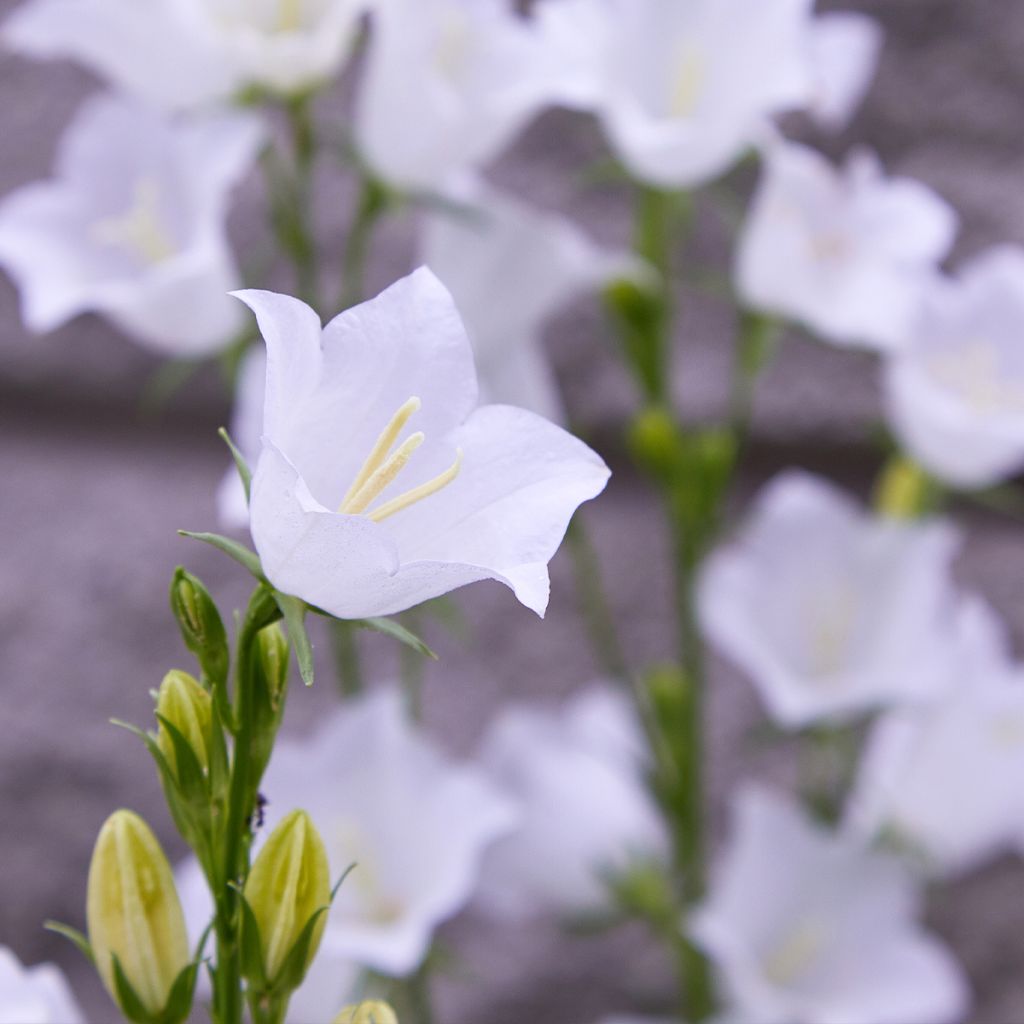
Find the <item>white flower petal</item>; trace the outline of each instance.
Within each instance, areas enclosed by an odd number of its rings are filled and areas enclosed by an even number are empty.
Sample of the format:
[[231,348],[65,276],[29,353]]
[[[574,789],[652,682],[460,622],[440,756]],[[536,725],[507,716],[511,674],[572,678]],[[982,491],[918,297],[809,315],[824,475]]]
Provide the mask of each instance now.
[[882,29],[874,19],[859,13],[848,11],[833,11],[813,19],[811,30],[811,53],[815,82],[811,113],[822,125],[833,131],[841,130],[849,121],[871,84],[884,41]]

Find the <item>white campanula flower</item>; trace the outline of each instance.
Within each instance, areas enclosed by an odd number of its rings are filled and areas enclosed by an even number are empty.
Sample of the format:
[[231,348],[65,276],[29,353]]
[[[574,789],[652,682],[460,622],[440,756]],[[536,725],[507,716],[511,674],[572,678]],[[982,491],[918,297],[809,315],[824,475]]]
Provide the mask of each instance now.
[[268,826],[297,806],[308,810],[327,846],[332,876],[337,878],[354,863],[329,912],[320,955],[350,961],[389,975],[403,976],[417,969],[428,951],[435,928],[464,908],[477,883],[481,858],[488,846],[515,825],[515,808],[477,769],[452,762],[408,721],[398,689],[387,688],[345,705],[323,721],[314,736],[302,742],[279,741],[262,787],[268,799]]
[[52,964],[47,963],[25,968],[9,948],[0,945],[0,1024],[83,1024],[84,1018],[60,969]]
[[716,965],[725,986],[728,1001],[744,1019],[773,1024],[814,1024],[855,1021],[859,1024],[950,1024],[961,1019],[967,1008],[967,991],[962,972],[945,947],[919,925],[920,893],[911,875],[897,859],[866,851],[856,840],[830,833],[810,821],[790,798],[750,785],[737,796],[732,842],[714,872],[709,896],[691,919],[689,932]]
[[492,777],[521,803],[522,819],[518,828],[495,845],[487,856],[480,900],[495,913],[512,917],[552,911],[576,915],[608,907],[608,880],[636,864],[664,857],[667,842],[660,816],[645,783],[646,755],[643,733],[626,697],[605,684],[578,693],[559,714],[527,706],[504,708],[485,739],[481,756]]
[[550,59],[563,67],[556,85],[562,102],[596,112],[618,157],[637,178],[664,188],[694,187],[722,174],[755,143],[772,115],[807,104],[812,86],[806,34],[811,0],[690,0],[549,0],[541,6],[539,17]]
[[378,0],[356,112],[355,134],[360,153],[377,177],[399,188],[415,192],[438,190],[452,174],[481,166],[495,158],[550,97],[550,78],[534,27],[502,0]]
[[890,351],[906,343],[923,295],[955,238],[956,216],[951,207],[923,184],[904,178],[886,178],[875,156],[865,151],[854,152],[841,170],[833,167],[822,155],[806,147],[776,139],[767,149],[763,174],[739,242],[735,284],[742,302],[754,309],[799,321],[826,341],[840,345],[859,345]]
[[346,58],[368,0],[148,0],[144,5],[131,0],[29,0],[6,22],[3,31],[7,44],[32,57],[75,59],[116,86],[161,107],[179,109],[228,98],[252,85],[288,95],[311,88],[334,76]]
[[1021,849],[1024,838],[1024,671],[1011,662],[1007,637],[992,611],[979,601],[972,601],[964,610],[958,632],[960,640],[948,685],[937,699],[919,707],[895,710],[882,717],[874,726],[860,764],[859,774],[847,812],[847,826],[868,840],[882,835],[919,856],[928,871],[944,875],[973,870],[1000,853]]
[[842,721],[876,708],[932,696],[945,679],[958,598],[949,570],[959,539],[944,522],[908,522],[870,516],[834,487],[808,474],[792,471],[780,475],[763,490],[739,536],[710,555],[699,583],[698,596],[702,625],[710,641],[749,675],[773,719],[784,727],[797,728],[821,721]]
[[882,29],[874,19],[856,12],[834,11],[813,19],[810,26],[810,57],[814,85],[808,112],[823,126],[831,130],[843,129],[854,113],[872,82],[884,40]]
[[975,488],[993,485],[1024,468],[1024,353],[1019,342],[1024,325],[1024,250],[1005,245],[982,254],[965,266],[957,278],[937,280],[929,291],[906,348],[900,350],[886,365],[887,417],[900,442],[927,471],[956,487]]
[[342,313],[324,328],[311,308],[287,296],[251,291],[239,294],[255,311],[269,352],[262,449],[252,483],[250,529],[266,575],[276,587],[345,619],[394,613],[472,582],[490,578],[507,584],[524,605],[543,615],[549,592],[548,565],[577,506],[601,492],[610,473],[600,458],[579,440],[533,413],[507,406],[477,406],[477,387],[470,343],[448,292],[428,270],[420,269],[369,302]]
[[578,295],[601,286],[618,277],[639,275],[637,266],[626,256],[601,249],[565,217],[533,208],[476,181],[465,181],[451,194],[467,207],[455,215],[448,211],[428,216],[421,252],[424,261],[451,292],[472,341],[484,399],[518,405],[561,423],[566,417],[559,390],[541,341],[544,321]]
[[224,229],[231,189],[250,168],[262,136],[260,122],[247,115],[219,115],[171,120],[131,101],[105,94],[87,101],[61,140],[53,179],[19,188],[0,201],[0,262],[19,286],[24,321],[32,331],[49,331],[82,312],[100,312],[140,343],[168,355],[184,357],[204,355],[226,344],[245,321],[228,291],[240,282]]

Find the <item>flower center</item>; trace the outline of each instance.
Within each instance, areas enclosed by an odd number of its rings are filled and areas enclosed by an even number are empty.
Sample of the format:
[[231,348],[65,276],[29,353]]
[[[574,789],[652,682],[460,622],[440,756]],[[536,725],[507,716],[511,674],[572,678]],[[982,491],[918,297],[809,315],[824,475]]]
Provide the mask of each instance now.
[[409,398],[396,412],[379,436],[337,509],[340,514],[364,514],[374,521],[379,522],[439,491],[455,479],[461,467],[462,451],[458,450],[453,465],[435,477],[370,510],[370,506],[387,486],[396,478],[425,439],[423,432],[414,432],[392,452],[399,435],[412,415],[421,408],[421,400],[415,396]]
[[469,21],[464,12],[450,7],[444,12],[437,39],[434,54],[435,66],[442,76],[450,81],[455,82],[461,75],[468,60],[470,50],[471,36]]
[[854,628],[857,611],[857,600],[848,586],[837,584],[815,595],[814,604],[808,610],[810,641],[810,669],[812,674],[819,679],[838,672],[846,660]]
[[354,865],[349,879],[345,883],[359,898],[361,919],[369,923],[386,926],[400,919],[407,911],[401,900],[388,892],[374,863],[373,846],[362,827],[354,820],[345,818],[336,822],[335,833],[337,848],[343,852],[342,859]]
[[961,349],[933,357],[928,365],[933,379],[962,400],[976,413],[1008,413],[1024,411],[1024,390],[1018,382],[1008,378],[994,345],[984,339],[970,339]]
[[769,981],[780,986],[790,986],[811,968],[822,952],[828,939],[828,929],[820,919],[812,916],[805,916],[785,933],[783,937],[764,959],[762,963],[764,974]]
[[92,227],[93,236],[98,242],[128,250],[146,264],[155,265],[171,257],[175,251],[175,246],[163,221],[160,210],[160,193],[158,184],[154,179],[147,177],[136,182],[132,204],[123,215],[99,221]]
[[675,118],[684,118],[693,114],[706,78],[704,57],[692,44],[684,44],[672,78],[669,106],[669,114]]
[[277,7],[277,19],[273,30],[278,33],[293,33],[298,31],[302,28],[303,20],[303,0],[279,0]]

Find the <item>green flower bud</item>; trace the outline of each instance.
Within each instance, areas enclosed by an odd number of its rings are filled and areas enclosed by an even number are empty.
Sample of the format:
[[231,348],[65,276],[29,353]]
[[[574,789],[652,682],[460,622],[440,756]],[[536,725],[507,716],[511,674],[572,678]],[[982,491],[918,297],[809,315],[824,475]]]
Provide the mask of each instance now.
[[275,623],[258,631],[253,643],[253,664],[252,707],[255,720],[251,745],[251,755],[254,766],[254,775],[261,775],[270,758],[283,713],[288,684],[290,664],[290,651],[288,642],[280,625]]
[[218,610],[209,593],[199,579],[179,567],[174,574],[170,591],[170,602],[184,641],[189,650],[194,654],[211,682],[222,683],[227,679],[229,663],[229,650],[226,632]]
[[670,412],[659,406],[651,406],[639,412],[630,426],[628,434],[628,446],[633,459],[644,470],[659,479],[670,479],[680,458],[682,442],[679,429]]
[[331,1024],[399,1024],[397,1016],[394,1011],[387,1003],[376,1000],[345,1006]]
[[[252,867],[243,891],[258,928],[265,975],[273,983],[314,915],[331,902],[328,858],[323,842],[307,813],[297,809],[284,818],[269,836]],[[320,914],[313,927],[302,964],[298,965],[294,980],[296,987],[312,962],[318,949],[325,923],[325,914]]]
[[118,810],[107,819],[96,841],[89,872],[86,909],[89,938],[101,980],[116,1002],[131,1017],[130,1009],[120,999],[115,978],[114,957],[145,1010],[155,1016],[165,1009],[174,982],[191,961],[184,918],[170,867],[158,841],[142,818],[128,810]]
[[[210,695],[190,674],[177,670],[171,670],[164,678],[157,697],[156,713],[178,730],[187,741],[204,771],[209,770],[209,758],[207,743],[212,721],[212,700]],[[161,722],[158,729],[157,743],[172,769],[177,770],[176,755],[172,738]]]

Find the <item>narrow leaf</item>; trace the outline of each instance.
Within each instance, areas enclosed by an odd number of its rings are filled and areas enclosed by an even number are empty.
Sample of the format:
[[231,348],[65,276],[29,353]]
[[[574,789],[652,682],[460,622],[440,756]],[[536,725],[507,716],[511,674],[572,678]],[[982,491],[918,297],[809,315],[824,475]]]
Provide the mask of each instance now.
[[82,932],[70,926],[54,920],[48,920],[44,922],[44,929],[63,936],[70,941],[95,965],[95,959],[90,942]]
[[263,581],[262,567],[257,554],[248,548],[236,541],[218,534],[178,530],[179,535],[200,541],[218,549],[241,564],[257,579]]
[[314,678],[313,648],[305,624],[305,616],[308,609],[304,602],[292,596],[275,591],[274,596],[284,618],[290,642],[296,656],[302,680],[308,686],[312,685]]
[[320,918],[330,907],[324,906],[315,911],[306,923],[298,937],[286,956],[276,976],[271,983],[271,989],[278,992],[288,993],[299,987],[304,978],[312,959],[311,948],[315,931]]
[[229,448],[244,489],[247,504],[250,498],[252,473],[244,456],[234,443],[226,429],[222,427],[218,430],[218,434]]
[[352,625],[387,635],[418,652],[422,655],[433,660],[438,660],[438,655],[421,639],[408,629],[392,619],[381,617],[353,620]]
[[199,965],[198,960],[187,965],[178,975],[173,984],[169,993],[167,1002],[159,1018],[162,1024],[182,1024],[188,1017],[191,1011]]
[[136,1024],[154,1024],[154,1018],[140,999],[124,972],[119,959],[116,954],[112,954],[114,980],[118,1003],[122,1011],[128,1019]]

